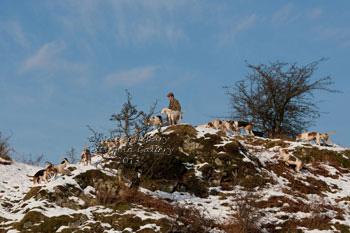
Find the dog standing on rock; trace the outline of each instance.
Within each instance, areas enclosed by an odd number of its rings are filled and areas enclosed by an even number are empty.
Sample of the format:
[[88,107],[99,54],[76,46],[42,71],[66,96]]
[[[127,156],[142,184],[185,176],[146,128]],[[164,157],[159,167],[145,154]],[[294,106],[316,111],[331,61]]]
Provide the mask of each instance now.
[[81,163],[85,166],[90,164],[91,166],[91,154],[90,150],[85,147],[87,146],[84,146],[84,149],[81,155]]
[[159,116],[155,116],[149,119],[147,119],[146,124],[148,125],[152,124],[153,125],[153,129],[162,127],[163,123],[163,120],[162,116],[158,115]]
[[172,125],[177,124],[181,124],[182,118],[182,114],[185,112],[175,111],[168,108],[164,108],[161,110],[161,114],[166,114],[167,116],[168,121],[169,119],[169,124]]

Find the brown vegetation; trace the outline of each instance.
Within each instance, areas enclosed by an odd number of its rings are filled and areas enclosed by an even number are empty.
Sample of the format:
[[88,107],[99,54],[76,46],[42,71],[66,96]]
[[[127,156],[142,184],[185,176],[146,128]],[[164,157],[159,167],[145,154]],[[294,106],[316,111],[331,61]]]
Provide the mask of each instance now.
[[235,203],[237,207],[232,209],[236,211],[228,222],[228,223],[221,226],[223,230],[224,230],[228,233],[257,233],[261,232],[261,231],[258,225],[259,220],[262,216],[258,210],[253,203],[258,199],[258,194],[249,191],[246,195],[237,194],[237,199]]
[[[127,203],[133,205],[138,206],[142,206],[153,212],[158,212],[165,215],[172,217],[173,221],[170,228],[173,232],[177,231],[190,233],[191,232],[210,232],[210,228],[214,228],[218,226],[214,221],[204,217],[197,209],[189,207],[183,207],[179,205],[171,203],[165,200],[154,197],[148,194],[143,193],[137,190],[137,188],[132,188],[130,189],[124,186],[116,196],[110,192],[106,192],[96,195],[97,201],[96,203],[100,202],[100,200],[109,200],[108,204],[112,204],[116,206],[121,206]],[[114,203],[111,201],[114,200]]]

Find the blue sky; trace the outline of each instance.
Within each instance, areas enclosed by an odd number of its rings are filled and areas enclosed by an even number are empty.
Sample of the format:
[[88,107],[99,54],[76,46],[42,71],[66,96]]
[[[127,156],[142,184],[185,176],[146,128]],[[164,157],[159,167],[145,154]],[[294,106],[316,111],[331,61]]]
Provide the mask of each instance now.
[[322,132],[338,131],[331,137],[335,143],[345,146],[350,146],[347,133],[350,129],[348,121],[350,95],[348,90],[350,82],[348,77],[350,62],[350,2],[346,1],[281,1],[245,1],[149,0],[145,1],[129,0],[97,1],[89,0],[73,1],[69,0],[55,1],[18,1],[4,0],[0,8],[0,131],[11,136],[10,143],[19,155],[31,154],[36,155],[44,154],[47,160],[57,163],[67,150],[74,146],[80,152],[90,133],[85,125],[89,125],[98,131],[105,132],[113,127],[113,122],[109,121],[110,114],[119,112],[125,100],[125,88],[131,92],[134,101],[140,109],[148,109],[155,99],[159,99],[159,109],[168,105],[167,93],[172,90],[185,111],[184,122],[197,125],[213,120],[212,116],[224,115],[228,112],[229,100],[222,88],[244,78],[249,71],[244,61],[254,64],[265,63],[276,60],[306,64],[324,57],[330,59],[320,64],[314,78],[331,75],[335,83],[334,88],[344,92],[340,94],[320,93],[316,97],[322,101],[319,105],[321,111],[325,112],[310,130]]

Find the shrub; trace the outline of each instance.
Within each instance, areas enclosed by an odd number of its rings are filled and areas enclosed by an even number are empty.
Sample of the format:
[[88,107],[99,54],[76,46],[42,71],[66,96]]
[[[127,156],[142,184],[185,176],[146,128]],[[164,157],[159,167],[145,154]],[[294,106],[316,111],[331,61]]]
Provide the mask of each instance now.
[[8,142],[8,141],[10,137],[3,137],[2,133],[0,131],[0,154],[1,158],[5,159],[6,160],[11,160],[10,158],[10,154],[13,150],[14,152],[13,148],[11,148]]
[[238,198],[236,204],[236,212],[228,222],[227,224],[221,226],[223,230],[224,230],[228,233],[256,233],[261,232],[257,224],[262,215],[258,212],[256,207],[254,207],[254,203],[258,197],[258,195],[252,192],[247,192],[247,195],[237,194]]
[[150,210],[158,212],[169,216],[173,218],[170,228],[171,232],[186,232],[190,233],[195,232],[211,232],[211,228],[215,228],[217,226],[214,221],[204,217],[197,209],[193,208],[183,207],[179,205],[173,205],[167,201],[162,199],[159,199],[150,195],[140,192],[136,188],[126,189],[122,189],[118,196],[117,202],[115,203],[119,205],[125,203],[125,202],[143,206]]

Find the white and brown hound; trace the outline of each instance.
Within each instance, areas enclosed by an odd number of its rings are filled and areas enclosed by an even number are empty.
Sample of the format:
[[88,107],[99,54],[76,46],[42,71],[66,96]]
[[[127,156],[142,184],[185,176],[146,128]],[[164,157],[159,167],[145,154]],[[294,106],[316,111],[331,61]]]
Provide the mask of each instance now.
[[295,169],[296,172],[300,173],[300,171],[303,166],[303,162],[301,160],[294,156],[290,154],[284,149],[280,150],[280,152],[282,154],[282,158],[278,158],[278,160],[282,160],[287,166],[291,165],[295,165],[296,166]]
[[330,139],[328,135],[331,134],[336,133],[336,131],[329,133],[307,132],[305,132],[301,134],[297,135],[296,140],[297,141],[301,140],[303,141],[307,141],[310,145],[311,143],[311,141],[315,141],[316,144],[320,146],[320,139],[325,143],[327,142],[333,146],[333,147],[335,146],[331,140]]
[[50,182],[47,180],[54,178],[57,174],[57,170],[53,165],[52,163],[48,162],[47,161],[47,166],[43,169],[42,169],[37,172],[36,172],[34,176],[31,176],[27,175],[27,177],[33,178],[33,183],[36,184],[40,184],[41,180],[45,181],[46,183]]
[[206,123],[208,124],[198,126],[198,128],[211,128],[224,131],[226,134],[226,131],[228,131],[235,135],[236,135],[234,129],[230,123],[224,120],[213,120],[213,121]]
[[244,128],[248,136],[249,135],[255,136],[253,130],[254,123],[249,122],[237,121],[228,121],[234,128],[236,132],[238,132],[239,135],[241,135],[241,134],[240,130]]
[[81,155],[81,163],[85,166],[90,164],[91,166],[91,153],[89,149],[85,148],[85,147],[84,145],[84,149]]
[[70,163],[67,158],[64,158],[61,163],[55,166],[55,169],[56,167],[58,173],[64,174],[66,173],[64,168],[70,164]]
[[163,120],[162,116],[158,115],[159,116],[155,116],[147,120],[146,123],[148,125],[152,124],[153,125],[153,129],[157,127],[158,128],[160,128],[163,124]]

